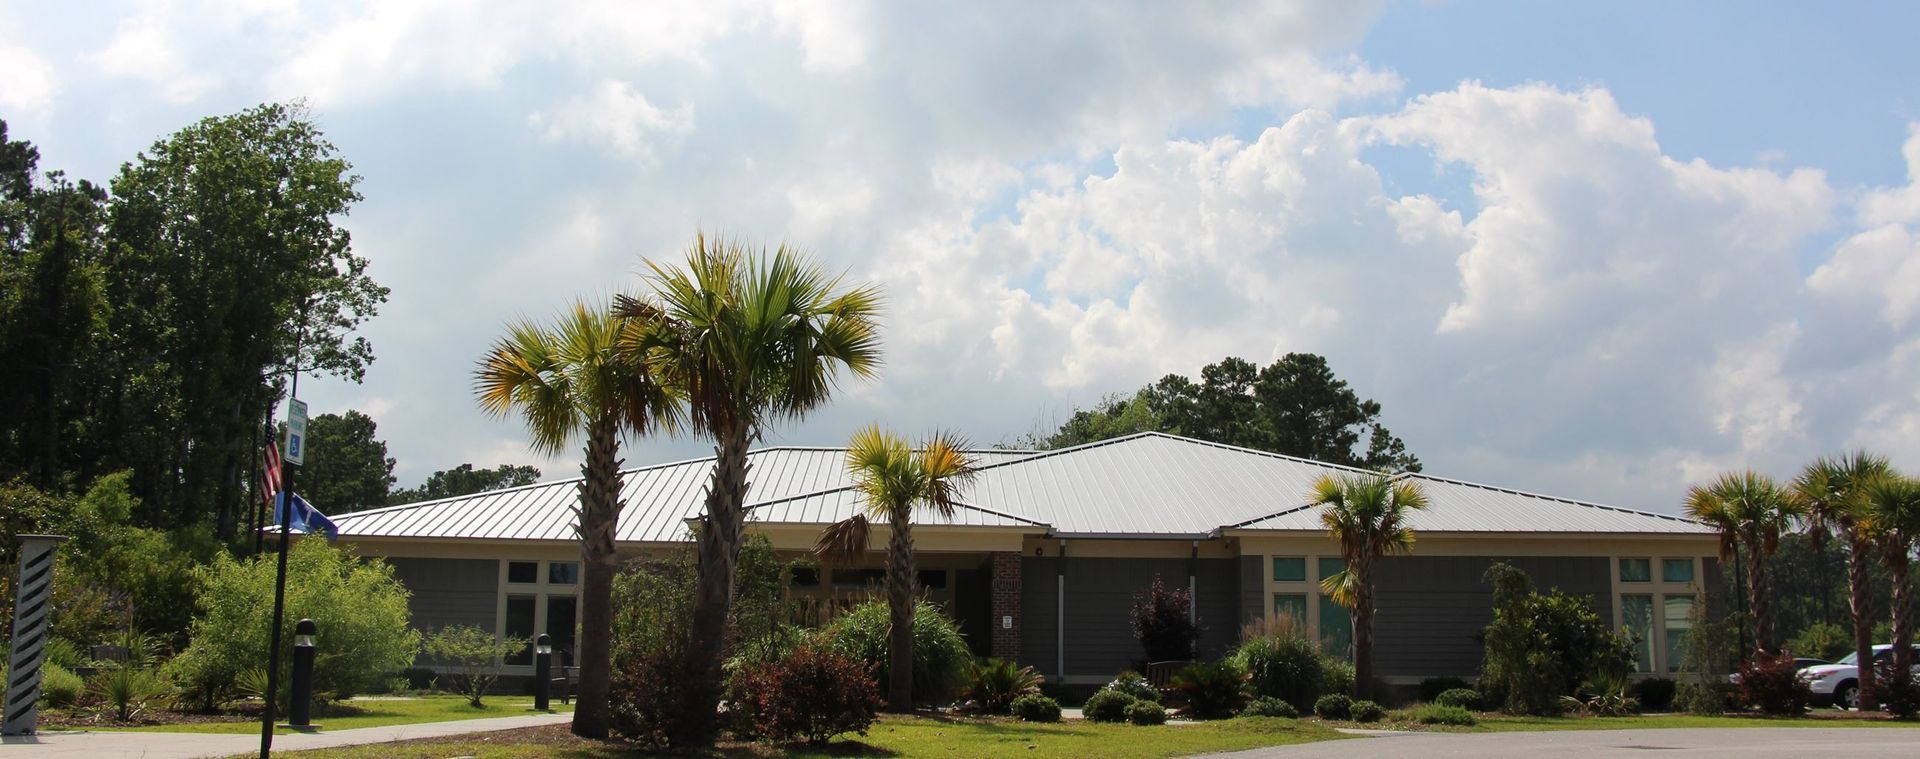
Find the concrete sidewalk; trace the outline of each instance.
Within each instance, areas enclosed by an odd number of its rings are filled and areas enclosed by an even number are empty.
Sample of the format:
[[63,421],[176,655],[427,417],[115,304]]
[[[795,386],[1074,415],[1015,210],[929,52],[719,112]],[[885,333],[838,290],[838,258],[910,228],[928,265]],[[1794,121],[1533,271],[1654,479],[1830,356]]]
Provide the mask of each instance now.
[[[0,740],[4,757],[79,757],[167,759],[188,759],[258,753],[259,735],[110,731],[50,731],[34,736],[9,736]],[[275,752],[359,745],[568,723],[573,715],[562,713],[424,723],[296,734],[276,734],[273,744]]]

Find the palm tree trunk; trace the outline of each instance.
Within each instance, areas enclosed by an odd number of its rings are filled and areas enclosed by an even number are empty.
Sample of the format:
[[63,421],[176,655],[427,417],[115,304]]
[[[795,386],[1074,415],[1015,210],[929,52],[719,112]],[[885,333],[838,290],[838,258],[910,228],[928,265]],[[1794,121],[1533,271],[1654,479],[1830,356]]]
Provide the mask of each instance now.
[[687,697],[683,702],[682,726],[690,745],[710,745],[717,733],[716,708],[723,690],[723,660],[737,564],[744,525],[743,503],[747,490],[749,430],[743,422],[735,422],[719,438],[714,471],[706,500],[706,518],[698,537],[698,581],[693,605],[686,661],[691,679]]
[[1765,571],[1762,541],[1757,532],[1749,531],[1747,535],[1749,561],[1747,567],[1749,593],[1756,652],[1762,654],[1773,651],[1768,605],[1767,580]]
[[[1846,535],[1849,554],[1849,582],[1850,602],[1849,609],[1853,624],[1856,662],[1872,662],[1872,626],[1874,618],[1870,571],[1871,563],[1871,546],[1856,525],[1848,525]],[[1865,705],[1878,703],[1873,697],[1876,673],[1872,666],[1860,666],[1858,674],[1858,690],[1862,711],[1867,710]]]
[[888,710],[897,713],[910,713],[913,709],[912,685],[913,657],[914,582],[916,578],[910,516],[897,511],[891,517],[892,535],[889,542],[887,583],[890,617],[888,645],[889,661]]
[[1372,672],[1371,658],[1373,638],[1374,598],[1371,582],[1370,561],[1363,559],[1350,567],[1356,573],[1357,589],[1353,614],[1353,646],[1355,679],[1354,694],[1357,699],[1371,698]]
[[1911,589],[1908,576],[1910,564],[1909,553],[1911,545],[1902,545],[1888,557],[1887,566],[1891,577],[1892,595],[1893,656],[1892,679],[1897,693],[1904,693],[1911,680],[1913,630],[1911,620]]
[[571,730],[582,737],[605,739],[608,734],[612,623],[611,594],[616,561],[615,535],[619,513],[620,463],[616,458],[619,443],[615,419],[603,418],[590,423],[580,494],[579,530],[583,568],[581,609],[582,623],[576,659],[580,674],[578,700]]

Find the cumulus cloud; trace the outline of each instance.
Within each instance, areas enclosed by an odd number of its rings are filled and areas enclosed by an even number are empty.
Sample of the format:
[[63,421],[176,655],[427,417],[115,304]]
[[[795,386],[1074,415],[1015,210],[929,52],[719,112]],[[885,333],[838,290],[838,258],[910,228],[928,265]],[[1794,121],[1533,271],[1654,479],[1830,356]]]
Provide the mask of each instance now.
[[53,66],[32,50],[0,38],[0,70],[7,73],[0,77],[0,107],[12,112],[39,113],[48,107],[59,89]]
[[623,81],[607,80],[599,83],[589,92],[556,106],[551,112],[536,112],[529,117],[529,123],[549,139],[577,141],[600,145],[619,155],[651,163],[662,142],[671,141],[694,128],[694,117],[692,105],[682,105],[669,110],[656,107],[641,93]]

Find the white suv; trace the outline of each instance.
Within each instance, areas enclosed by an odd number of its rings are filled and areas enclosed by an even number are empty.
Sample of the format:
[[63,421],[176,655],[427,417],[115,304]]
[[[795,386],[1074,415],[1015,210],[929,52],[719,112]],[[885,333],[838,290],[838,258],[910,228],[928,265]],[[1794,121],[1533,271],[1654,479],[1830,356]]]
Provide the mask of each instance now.
[[[1845,709],[1859,708],[1858,670],[1856,654],[1851,653],[1836,663],[1807,667],[1799,672],[1800,678],[1809,684],[1817,702]],[[1893,645],[1884,644],[1874,646],[1872,650],[1875,663],[1882,663],[1891,660]],[[1920,661],[1920,644],[1915,647],[1916,661]],[[1920,663],[1914,667],[1915,673],[1920,673]]]

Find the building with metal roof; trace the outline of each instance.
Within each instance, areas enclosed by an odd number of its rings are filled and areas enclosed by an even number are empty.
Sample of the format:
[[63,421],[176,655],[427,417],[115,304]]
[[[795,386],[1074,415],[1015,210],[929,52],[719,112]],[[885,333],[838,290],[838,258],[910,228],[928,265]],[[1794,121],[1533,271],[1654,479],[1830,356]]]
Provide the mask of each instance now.
[[[1318,589],[1320,580],[1341,568],[1340,555],[1308,493],[1323,476],[1378,476],[1353,468],[1159,433],[1145,433],[1052,451],[977,451],[978,475],[962,489],[954,515],[915,521],[922,590],[957,618],[978,652],[1018,660],[1064,682],[1104,682],[1141,656],[1126,619],[1132,597],[1156,578],[1192,593],[1194,613],[1204,626],[1200,654],[1219,654],[1247,620],[1291,616],[1337,649],[1352,639],[1346,612]],[[1423,489],[1431,505],[1408,519],[1417,536],[1413,553],[1379,562],[1375,665],[1391,680],[1474,673],[1481,657],[1473,636],[1491,619],[1490,590],[1479,577],[1494,560],[1525,568],[1540,584],[1587,595],[1604,618],[1641,636],[1641,669],[1663,673],[1679,663],[1671,643],[1716,570],[1717,537],[1708,526],[1684,518],[1414,473],[1395,474]],[[453,498],[338,515],[339,534],[366,555],[385,557],[415,592],[416,623],[426,627],[465,621],[521,637],[543,630],[571,642],[579,553],[572,532],[578,477]],[[749,530],[768,536],[778,551],[807,552],[824,527],[863,509],[839,448],[771,447],[750,453]],[[625,553],[639,558],[684,544],[701,515],[714,460],[702,458],[625,470],[617,541]],[[826,567],[810,577],[796,577],[790,594],[811,603],[849,603],[873,592],[879,552],[867,566]],[[875,527],[874,546],[885,544],[885,527]]]

